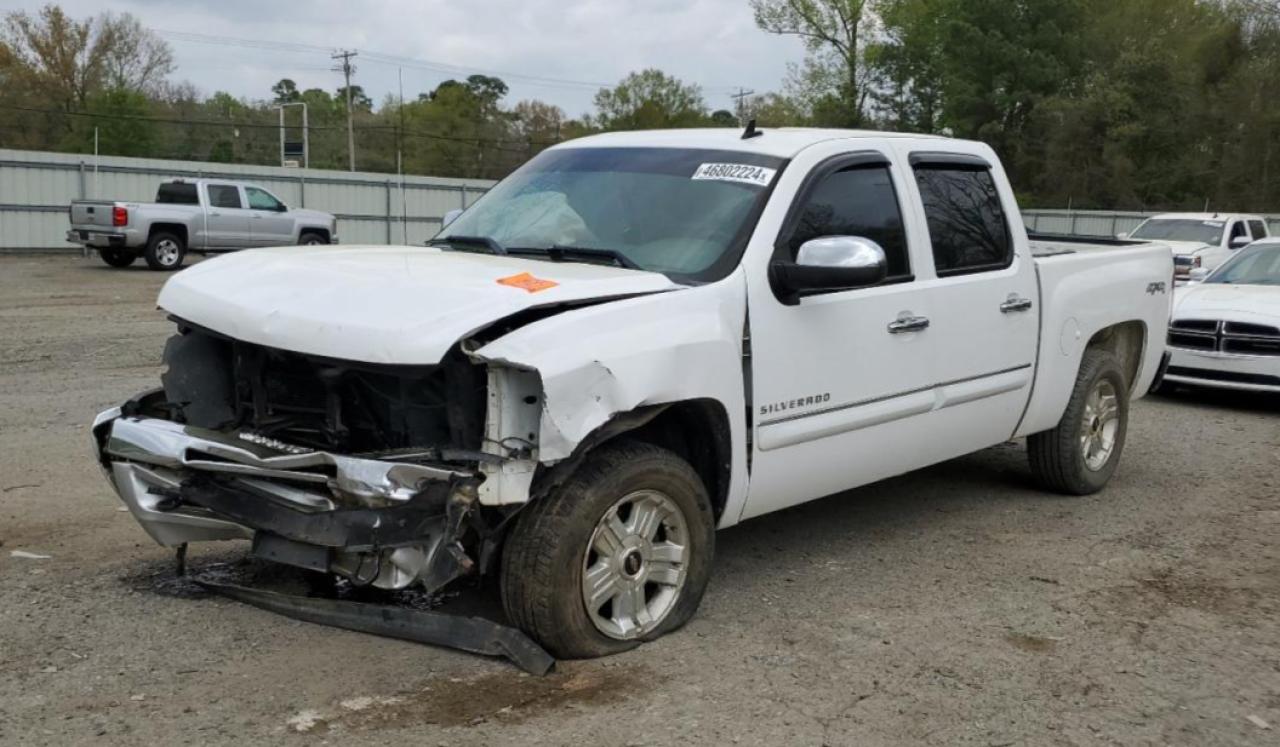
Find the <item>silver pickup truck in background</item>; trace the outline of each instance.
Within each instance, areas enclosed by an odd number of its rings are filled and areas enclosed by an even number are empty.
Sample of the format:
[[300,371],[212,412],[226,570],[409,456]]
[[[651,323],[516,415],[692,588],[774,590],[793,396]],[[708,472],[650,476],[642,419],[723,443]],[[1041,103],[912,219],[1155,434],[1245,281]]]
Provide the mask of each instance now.
[[327,244],[337,243],[336,220],[332,214],[308,209],[292,209],[264,187],[240,182],[200,179],[192,181],[174,180],[161,183],[154,203],[89,200],[74,200],[69,207],[70,228],[66,240],[96,250],[108,265],[126,268],[141,255],[152,270],[170,271],[180,267],[187,252],[223,252],[254,247]]

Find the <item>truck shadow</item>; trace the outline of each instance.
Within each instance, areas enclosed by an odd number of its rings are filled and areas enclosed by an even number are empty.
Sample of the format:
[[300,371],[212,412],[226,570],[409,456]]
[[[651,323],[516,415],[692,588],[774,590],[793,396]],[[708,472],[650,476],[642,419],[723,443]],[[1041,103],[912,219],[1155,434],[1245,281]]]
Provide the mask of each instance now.
[[1280,395],[1264,392],[1252,392],[1179,385],[1154,395],[1154,399],[1163,403],[1192,407],[1207,410],[1230,410],[1244,412],[1280,413]]
[[[717,535],[717,566],[722,570],[751,560],[764,545],[796,560],[796,569],[810,564],[802,556],[852,552],[898,534],[917,535],[938,530],[938,523],[948,521],[948,515],[971,515],[955,528],[971,527],[975,517],[1005,512],[1010,504],[1043,505],[1047,511],[1066,498],[1045,492],[1033,482],[1023,444],[1007,443],[900,476],[843,492],[744,522]],[[786,560],[771,558],[769,568],[784,574],[791,571]]]

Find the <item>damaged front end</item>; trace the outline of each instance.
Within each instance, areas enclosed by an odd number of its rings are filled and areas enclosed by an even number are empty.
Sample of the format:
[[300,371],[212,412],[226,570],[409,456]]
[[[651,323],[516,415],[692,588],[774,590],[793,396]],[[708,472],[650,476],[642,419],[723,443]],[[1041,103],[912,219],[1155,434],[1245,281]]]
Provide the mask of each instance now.
[[99,415],[92,427],[99,458],[113,487],[144,529],[161,545],[178,547],[190,542],[249,538],[256,557],[347,578],[354,584],[394,590],[417,585],[433,590],[486,566],[496,550],[499,532],[513,505],[524,502],[536,467],[540,390],[536,373],[475,363],[459,348],[431,366],[390,366],[331,360],[242,342],[179,321],[179,330],[166,347],[163,386]]

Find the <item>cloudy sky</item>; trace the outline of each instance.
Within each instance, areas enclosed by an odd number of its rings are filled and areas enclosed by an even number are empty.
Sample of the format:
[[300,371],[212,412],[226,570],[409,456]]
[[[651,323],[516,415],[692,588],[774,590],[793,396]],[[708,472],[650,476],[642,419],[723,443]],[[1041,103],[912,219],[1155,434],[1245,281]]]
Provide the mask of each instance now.
[[[477,72],[500,75],[510,86],[509,104],[530,97],[560,105],[572,117],[590,110],[594,91],[634,70],[653,66],[700,86],[711,108],[732,108],[728,94],[740,86],[760,92],[779,89],[788,63],[804,56],[800,41],[766,34],[756,29],[747,0],[419,0],[276,2],[269,0],[112,0],[111,10],[131,13],[172,44],[178,69],[173,77],[193,82],[204,94],[223,89],[237,96],[268,99],[270,86],[284,76],[296,80],[300,88],[319,87],[333,91],[342,81],[330,68],[329,52],[338,48],[358,49],[356,81],[376,100],[397,91],[397,68],[402,66],[406,99],[432,88],[442,80]],[[68,13],[80,19],[103,11],[102,0],[59,0]],[[43,3],[23,1],[4,4],[34,11]]]

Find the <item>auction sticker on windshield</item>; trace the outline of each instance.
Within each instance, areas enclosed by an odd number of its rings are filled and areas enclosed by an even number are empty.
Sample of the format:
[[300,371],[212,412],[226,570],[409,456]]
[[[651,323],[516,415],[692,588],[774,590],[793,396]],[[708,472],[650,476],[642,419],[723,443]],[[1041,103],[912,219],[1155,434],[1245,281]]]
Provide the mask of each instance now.
[[726,163],[702,163],[690,178],[694,180],[715,180],[742,183],[765,187],[769,185],[776,173],[776,169],[750,165]]

